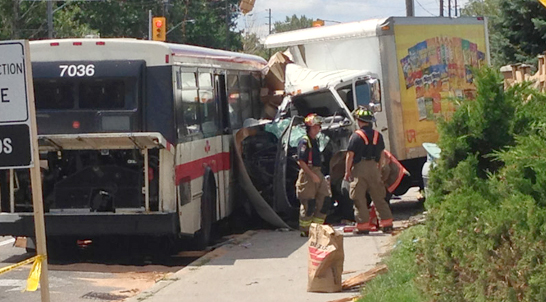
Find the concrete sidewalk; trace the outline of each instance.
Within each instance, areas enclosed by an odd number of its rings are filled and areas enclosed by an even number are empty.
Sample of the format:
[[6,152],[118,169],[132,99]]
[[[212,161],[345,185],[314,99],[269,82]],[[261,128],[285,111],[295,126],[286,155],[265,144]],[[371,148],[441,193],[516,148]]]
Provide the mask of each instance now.
[[[150,302],[165,302],[178,301],[209,302],[214,301],[231,302],[256,301],[265,302],[304,301],[325,302],[357,295],[358,290],[335,293],[307,293],[307,238],[301,238],[297,231],[251,231],[239,236],[232,243],[219,248],[201,258],[164,280],[160,281],[148,290],[124,301],[131,302],[143,301]],[[357,236],[350,234],[344,235],[344,247],[345,255],[343,280],[373,268],[380,259],[380,255],[391,248],[393,236],[379,232],[375,232],[365,236]]]

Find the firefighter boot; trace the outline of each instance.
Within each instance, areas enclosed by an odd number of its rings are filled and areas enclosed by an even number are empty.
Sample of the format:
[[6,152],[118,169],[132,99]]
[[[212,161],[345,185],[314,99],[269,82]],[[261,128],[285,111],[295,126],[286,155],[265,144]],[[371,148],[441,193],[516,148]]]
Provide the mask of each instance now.
[[393,229],[393,219],[386,219],[380,221],[380,226],[383,232],[386,233],[392,233]]
[[375,206],[373,202],[369,208],[369,219],[370,231],[379,231],[380,229],[379,219],[378,219]]
[[366,235],[370,233],[371,228],[370,224],[367,222],[363,223],[357,223],[354,232],[356,234],[362,234]]

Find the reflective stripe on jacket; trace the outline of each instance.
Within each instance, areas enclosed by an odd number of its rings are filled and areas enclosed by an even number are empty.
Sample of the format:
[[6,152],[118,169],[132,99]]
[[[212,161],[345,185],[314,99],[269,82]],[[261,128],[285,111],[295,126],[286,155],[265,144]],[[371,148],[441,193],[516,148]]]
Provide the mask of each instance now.
[[385,181],[385,185],[388,191],[392,193],[399,186],[402,179],[404,175],[409,173],[399,161],[388,151],[384,150],[385,155],[387,160],[385,165],[388,165],[390,172]]
[[[360,129],[355,131],[363,140],[365,144],[365,145],[369,145],[369,140],[367,136],[363,130]],[[375,130],[373,130],[374,136],[373,134],[373,138],[372,145],[377,145],[379,137],[379,132]]]

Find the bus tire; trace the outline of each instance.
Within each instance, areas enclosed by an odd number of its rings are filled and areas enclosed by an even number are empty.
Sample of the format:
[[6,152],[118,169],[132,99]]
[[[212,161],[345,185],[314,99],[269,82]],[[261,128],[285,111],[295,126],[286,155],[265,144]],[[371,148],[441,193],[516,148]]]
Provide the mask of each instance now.
[[200,230],[196,232],[195,237],[195,246],[198,250],[202,250],[206,249],[209,244],[211,240],[213,219],[214,210],[214,206],[213,206],[216,202],[216,187],[214,177],[209,175],[205,179],[202,198],[201,199],[201,226]]

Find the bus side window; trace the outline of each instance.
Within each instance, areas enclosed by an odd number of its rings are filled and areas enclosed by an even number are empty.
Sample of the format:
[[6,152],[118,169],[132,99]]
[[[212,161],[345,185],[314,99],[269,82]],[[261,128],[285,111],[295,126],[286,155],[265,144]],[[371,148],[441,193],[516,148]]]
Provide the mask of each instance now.
[[254,72],[253,74],[252,72],[251,83],[251,100],[252,104],[253,116],[254,118],[259,119],[263,117],[264,115],[263,111],[264,109],[264,104],[262,103],[260,94],[261,90],[261,74],[259,71],[258,73]]
[[219,126],[220,121],[218,115],[217,102],[213,92],[212,81],[212,73],[200,73],[198,85],[199,85],[199,103],[201,115],[202,127],[204,137],[210,137],[218,135],[220,127]]
[[235,73],[229,72],[228,70],[227,80],[228,102],[228,106],[230,122],[231,127],[233,130],[240,129],[242,125],[242,122],[240,112],[241,110],[239,98],[239,76]]
[[201,138],[202,136],[200,125],[199,102],[199,97],[196,79],[196,74],[191,72],[181,72],[182,90],[179,91],[180,97],[180,103],[178,107],[178,115],[177,119],[178,123],[178,135],[180,141],[189,141]]
[[240,102],[241,113],[241,117],[244,125],[244,121],[249,118],[253,118],[252,101],[251,92],[251,80],[252,76],[249,74],[241,74],[239,78],[240,82],[239,102]]

